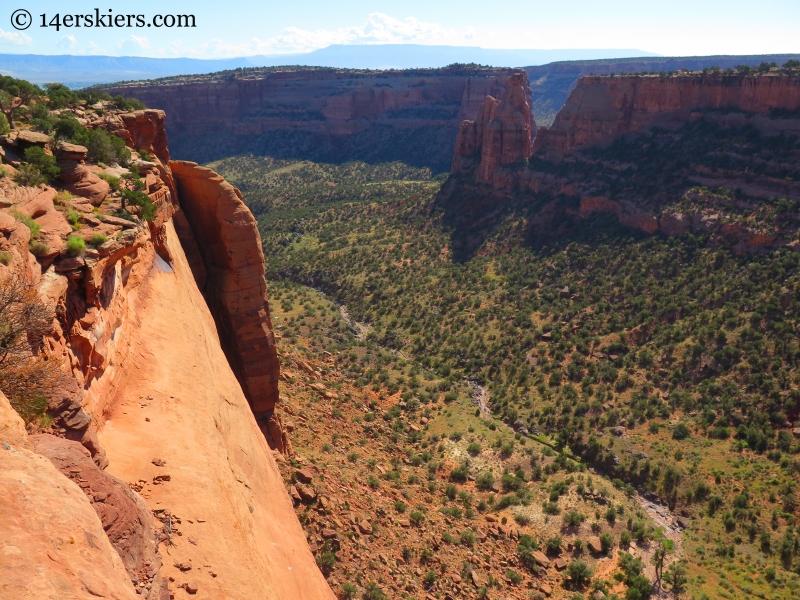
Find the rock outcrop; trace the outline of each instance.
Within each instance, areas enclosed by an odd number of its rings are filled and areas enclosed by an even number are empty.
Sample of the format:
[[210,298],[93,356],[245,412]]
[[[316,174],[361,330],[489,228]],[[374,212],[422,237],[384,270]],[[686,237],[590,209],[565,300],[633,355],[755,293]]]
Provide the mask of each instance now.
[[131,600],[143,597],[136,593],[122,560],[110,543],[97,514],[79,485],[69,480],[45,457],[33,452],[23,422],[10,405],[4,394],[0,393],[0,524],[1,549],[0,560],[0,597],[18,600],[39,600],[43,598],[58,598]]
[[[277,382],[277,362],[266,300],[263,257],[255,221],[231,186],[214,174],[185,185],[197,198],[197,238],[180,206],[165,146],[159,147],[165,116],[157,110],[131,116],[109,114],[91,124],[113,131],[116,120],[135,124],[128,143],[151,154],[149,161],[137,161],[145,190],[156,210],[152,220],[120,218],[120,200],[114,193],[97,208],[84,197],[55,200],[55,188],[18,186],[0,175],[0,250],[7,252],[0,266],[0,280],[15,276],[36,287],[42,302],[56,316],[39,352],[63,379],[46,400],[51,423],[35,445],[63,469],[62,475],[47,458],[34,454],[19,422],[0,410],[0,435],[27,447],[18,450],[7,441],[0,449],[0,511],[5,551],[0,552],[0,578],[13,598],[51,597],[164,598],[180,586],[209,598],[334,598],[309,549],[269,447],[231,365],[242,368],[245,384]],[[211,292],[208,303],[201,295],[182,244],[199,262],[209,261],[204,283]],[[169,548],[173,564],[159,566],[150,528]],[[248,354],[275,359],[265,373],[251,373]],[[69,253],[64,242],[72,234],[88,241],[84,251]],[[220,332],[227,332],[240,355],[224,355]],[[215,323],[208,304],[218,303],[223,320]],[[261,407],[271,398],[259,387],[255,392]],[[175,232],[174,221],[185,225],[183,243]],[[130,567],[139,595],[135,592],[124,566]],[[66,154],[80,166],[79,151]],[[130,213],[142,215],[140,207],[129,206]],[[92,171],[104,171],[99,165],[86,165]]]
[[[618,138],[654,126],[670,128],[682,125],[710,110],[733,110],[767,117],[773,110],[797,111],[800,107],[800,75],[783,73],[754,76],[739,74],[706,73],[664,76],[658,75],[632,75],[617,77],[587,76],[580,79],[550,128],[541,128],[534,143],[534,154],[548,160],[559,160],[567,153],[587,147],[608,145]],[[768,127],[768,119],[756,124]]]
[[88,151],[85,147],[78,145],[61,142],[56,148],[55,155],[57,159],[57,165],[61,170],[59,178],[64,184],[64,188],[74,195],[85,198],[94,206],[100,206],[110,191],[110,185],[94,173],[89,170],[85,163]]
[[461,125],[457,138],[452,171],[458,173],[474,170],[476,181],[483,183],[494,183],[497,170],[514,165],[524,165],[531,154],[531,143],[536,130],[536,124],[531,111],[532,96],[526,73],[520,72],[510,76],[501,101],[486,95],[476,119],[464,121]]
[[143,585],[146,590],[145,596],[156,599],[160,597],[161,579],[159,573],[161,558],[157,545],[156,529],[152,515],[141,497],[134,493],[127,483],[102,470],[93,462],[90,452],[79,443],[46,434],[29,436],[29,440],[35,452],[49,459],[63,475],[77,484],[85,494],[100,519],[103,529],[112,545],[122,560],[130,577]]
[[255,218],[243,202],[241,192],[213,171],[190,162],[173,161],[170,165],[175,178],[182,209],[198,247],[205,268],[195,276],[216,321],[227,357],[258,420],[268,422],[278,399],[279,366],[264,277],[265,263]]

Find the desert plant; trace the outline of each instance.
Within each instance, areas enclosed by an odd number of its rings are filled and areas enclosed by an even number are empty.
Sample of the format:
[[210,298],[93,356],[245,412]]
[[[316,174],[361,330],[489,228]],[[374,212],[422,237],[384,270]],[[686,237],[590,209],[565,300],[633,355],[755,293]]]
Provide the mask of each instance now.
[[28,422],[41,415],[46,407],[46,397],[58,377],[51,361],[43,360],[38,352],[44,336],[50,332],[53,316],[51,310],[41,302],[35,286],[13,274],[0,282],[0,388],[5,393],[15,410]]
[[86,243],[84,239],[78,236],[69,236],[66,246],[68,254],[73,257],[78,256],[85,251]]

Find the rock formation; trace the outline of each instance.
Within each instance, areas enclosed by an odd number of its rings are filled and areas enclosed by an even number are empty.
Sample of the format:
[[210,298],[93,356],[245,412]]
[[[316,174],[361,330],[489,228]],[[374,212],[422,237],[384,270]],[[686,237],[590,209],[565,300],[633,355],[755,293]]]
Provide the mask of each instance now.
[[161,565],[161,557],[157,547],[156,530],[151,513],[144,501],[123,481],[100,469],[92,460],[90,452],[79,443],[49,435],[30,435],[29,440],[35,452],[48,458],[63,475],[77,484],[85,494],[100,519],[104,531],[123,563],[130,577],[143,585],[146,590],[146,597],[160,600],[161,579],[159,572]]
[[0,555],[0,597],[18,600],[39,600],[43,598],[66,597],[80,599],[132,600],[141,597],[135,592],[122,560],[112,546],[90,501],[77,483],[70,481],[45,457],[33,452],[22,420],[11,407],[7,398],[0,392],[0,525],[3,551]]
[[64,184],[65,189],[75,195],[85,198],[94,206],[99,206],[107,196],[110,191],[110,185],[95,174],[91,172],[85,164],[88,151],[86,147],[62,142],[56,148],[55,155],[57,159],[57,165],[61,170],[59,178]]
[[774,109],[796,111],[800,106],[800,76],[796,74],[774,74],[758,76],[735,74],[708,73],[665,76],[655,75],[638,75],[618,77],[581,77],[550,128],[541,128],[534,143],[534,154],[549,160],[559,160],[565,154],[578,149],[598,145],[607,145],[619,137],[654,126],[675,127],[684,124],[704,111],[726,109],[766,116]]
[[[286,68],[255,70],[233,76],[227,75],[170,78],[160,83],[144,82],[109,88],[110,93],[136,97],[153,107],[165,110],[169,114],[168,129],[173,156],[215,156],[214,149],[223,147],[227,150],[260,149],[275,136],[288,136],[280,151],[300,156],[322,156],[329,160],[364,157],[379,152],[409,153],[429,163],[441,155],[446,163],[452,155],[452,144],[461,121],[472,117],[488,93],[500,98],[513,70],[455,66],[442,69],[360,72],[351,70]],[[418,147],[386,147],[387,139],[411,139],[415,132],[429,143]],[[351,144],[348,140],[358,134],[366,135]],[[432,144],[430,136],[436,131],[442,132]]]
[[202,258],[203,270],[196,273],[196,279],[207,300],[217,323],[224,349],[257,419],[268,422],[278,399],[278,385],[279,365],[270,315],[264,276],[265,264],[256,221],[243,202],[241,193],[213,171],[190,162],[174,161],[170,165],[177,185],[181,206]]
[[[18,186],[0,175],[0,250],[6,253],[0,265],[0,282],[12,276],[36,287],[42,303],[53,311],[52,327],[38,352],[56,367],[58,384],[46,400],[52,425],[42,422],[44,435],[29,443],[18,418],[0,402],[1,463],[0,477],[9,482],[0,493],[0,527],[6,550],[0,553],[0,574],[12,597],[37,599],[51,596],[159,599],[180,587],[213,598],[334,598],[311,554],[270,449],[231,365],[244,374],[243,385],[259,385],[255,392],[260,408],[276,398],[277,364],[268,310],[260,241],[253,217],[230,186],[215,174],[191,173],[184,188],[194,196],[184,201],[178,197],[163,138],[165,114],[154,110],[130,115],[108,114],[90,124],[114,132],[117,121],[132,126],[124,138],[135,149],[148,150],[151,160],[136,163],[156,212],[152,221],[116,217],[121,201],[113,194],[97,208],[85,196],[58,200],[54,188]],[[199,265],[208,260],[205,281],[209,302],[200,293],[183,245]],[[60,159],[70,173],[82,172],[82,150],[66,147]],[[150,528],[169,547],[170,563],[159,566]],[[65,241],[71,234],[91,241],[81,253],[68,252]],[[237,353],[223,354],[220,332],[228,333]],[[265,373],[253,372],[249,353],[267,361]],[[197,237],[180,207],[197,217]],[[41,229],[33,240],[28,218]],[[216,323],[208,305],[220,307]],[[175,234],[175,220],[182,226],[182,240]],[[96,165],[85,165],[93,172],[104,170]],[[33,453],[34,447],[53,461]]]
[[513,165],[524,165],[531,154],[531,143],[536,130],[536,125],[531,112],[532,96],[526,73],[520,72],[510,76],[501,101],[490,96],[486,97],[475,120],[462,122],[457,138],[453,164],[453,173],[460,173],[475,169],[476,182],[493,183],[498,169]]

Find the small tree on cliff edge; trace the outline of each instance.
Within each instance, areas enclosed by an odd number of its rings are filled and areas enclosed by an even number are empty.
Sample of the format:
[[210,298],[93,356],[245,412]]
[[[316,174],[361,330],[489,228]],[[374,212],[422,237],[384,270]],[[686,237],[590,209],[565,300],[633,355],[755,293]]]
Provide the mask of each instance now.
[[52,328],[53,314],[40,300],[35,286],[24,281],[13,273],[0,282],[0,389],[5,393],[14,408],[27,423],[44,413],[47,393],[54,384],[56,373],[52,363],[44,359],[40,352],[43,338]]

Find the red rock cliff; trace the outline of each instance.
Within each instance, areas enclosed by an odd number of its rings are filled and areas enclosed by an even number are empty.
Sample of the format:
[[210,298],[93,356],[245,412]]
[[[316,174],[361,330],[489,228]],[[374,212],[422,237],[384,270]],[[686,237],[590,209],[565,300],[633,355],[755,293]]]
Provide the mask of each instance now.
[[[360,141],[358,145],[384,146],[387,135],[400,135],[418,130],[428,135],[433,128],[439,128],[453,136],[440,142],[448,146],[444,155],[449,158],[458,127],[464,119],[473,118],[487,94],[502,98],[508,79],[515,71],[508,69],[450,67],[443,69],[431,69],[396,71],[362,71],[327,69],[268,70],[249,72],[239,75],[172,78],[162,83],[143,82],[107,89],[110,93],[136,97],[153,107],[164,110],[169,114],[168,131],[173,149],[180,148],[194,157],[221,144],[245,147],[248,142],[267,139],[268,134],[276,133],[311,136],[315,150],[321,145],[320,140],[346,137],[372,129],[376,133],[374,139]],[[197,147],[197,139],[214,136],[209,148]],[[346,148],[340,143],[334,143],[334,158],[340,159]],[[282,151],[294,151],[293,143],[287,142]],[[386,150],[374,146],[373,151]],[[396,149],[408,151],[414,148]]]
[[524,163],[531,156],[531,142],[536,130],[536,124],[531,111],[531,92],[526,72],[518,72],[509,78],[508,84],[500,101],[487,94],[480,108],[476,119],[462,122],[457,138],[453,166],[453,173],[470,171],[474,169],[476,181],[484,183],[494,183],[498,169],[511,165]]
[[791,74],[772,74],[765,76],[727,75],[710,73],[705,75],[694,74],[665,76],[654,75],[610,77],[589,76],[580,78],[576,86],[550,128],[541,128],[534,142],[533,154],[551,160],[558,160],[565,154],[584,147],[609,144],[618,137],[652,126],[668,127],[681,125],[693,118],[691,113],[717,109],[731,109],[764,115],[775,109],[797,110],[800,106],[800,76]]
[[[152,161],[138,161],[139,170],[156,211],[154,221],[118,218],[119,197],[109,197],[97,208],[85,197],[56,196],[55,188],[15,186],[9,177],[0,175],[0,250],[8,254],[0,267],[0,282],[14,277],[33,287],[55,318],[39,352],[56,368],[59,385],[46,400],[54,424],[42,426],[46,436],[30,443],[19,419],[0,393],[0,531],[6,546],[0,557],[0,577],[13,598],[61,597],[165,600],[181,586],[209,598],[250,599],[334,598],[310,551],[270,449],[231,366],[236,361],[223,353],[219,331],[233,330],[238,347],[260,357],[258,344],[272,341],[258,232],[253,219],[237,195],[200,195],[203,225],[179,238],[174,223],[183,218],[169,165],[157,142],[164,114],[146,110],[141,116],[111,115],[88,125],[113,129],[115,120],[132,123],[127,142],[152,153]],[[215,298],[228,320],[218,325],[198,287],[189,262],[204,264],[199,245],[210,262],[206,282],[215,280]],[[100,172],[102,167],[84,164],[83,149],[66,147],[61,157],[80,181],[85,171]],[[106,241],[89,244],[78,256],[69,254],[65,242],[70,235]],[[234,189],[219,178],[206,177],[201,185],[222,190]],[[42,227],[34,246],[22,214]],[[171,559],[159,567],[158,544],[166,544]],[[206,242],[224,255],[211,258]],[[218,240],[204,237],[216,226]],[[252,330],[244,321],[249,315],[256,319]]]
[[212,170],[190,162],[173,161],[170,165],[175,178],[182,209],[198,247],[203,263],[202,271],[197,271],[196,278],[215,317],[226,354],[257,418],[268,419],[278,399],[279,366],[270,314],[264,275],[265,265],[256,220],[244,203],[240,192]]

